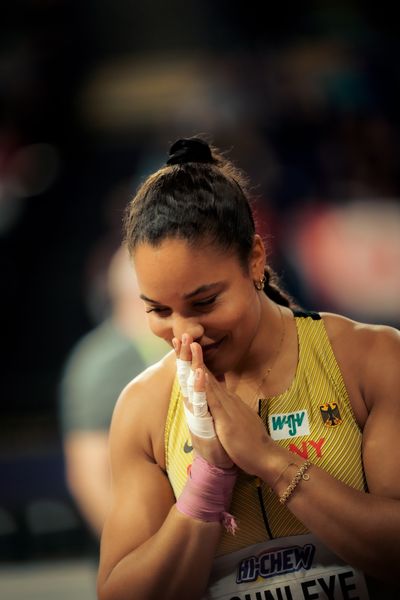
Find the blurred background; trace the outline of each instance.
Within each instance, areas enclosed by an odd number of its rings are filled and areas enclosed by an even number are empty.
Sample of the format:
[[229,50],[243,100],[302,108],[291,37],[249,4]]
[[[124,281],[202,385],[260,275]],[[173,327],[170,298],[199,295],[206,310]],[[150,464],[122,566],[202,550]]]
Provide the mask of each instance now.
[[[130,1],[16,0],[2,4],[0,27],[0,234],[1,302],[0,537],[0,597],[6,599],[95,599],[94,584],[97,559],[97,527],[89,522],[75,492],[72,470],[66,464],[65,439],[73,417],[65,417],[63,380],[78,377],[67,370],[78,343],[113,313],[108,270],[121,239],[121,214],[140,181],[165,161],[168,147],[176,138],[203,134],[249,174],[259,228],[268,240],[270,260],[290,293],[306,308],[341,312],[355,319],[400,326],[400,182],[399,159],[400,41],[398,21],[383,3],[363,8],[356,2],[273,3],[181,0],[138,2]],[[139,343],[144,364],[164,349],[145,350]]]

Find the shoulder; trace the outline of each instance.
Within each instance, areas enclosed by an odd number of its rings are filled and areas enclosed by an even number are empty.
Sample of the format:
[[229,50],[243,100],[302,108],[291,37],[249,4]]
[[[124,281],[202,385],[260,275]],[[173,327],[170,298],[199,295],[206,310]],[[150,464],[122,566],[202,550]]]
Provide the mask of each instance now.
[[136,377],[125,387],[117,401],[114,411],[111,427],[110,436],[111,444],[124,445],[141,450],[152,460],[159,463],[163,461],[163,453],[164,431],[173,384],[176,372],[176,362],[174,352],[169,352],[164,358],[146,369]]
[[350,368],[352,372],[352,377],[356,382],[364,399],[368,410],[372,408],[377,396],[388,384],[400,394],[400,331],[393,327],[384,325],[361,323],[340,315],[328,313],[321,313],[326,329],[334,351],[341,365],[345,370]]
[[323,320],[329,337],[331,341],[346,341],[357,346],[357,348],[363,355],[367,355],[379,348],[394,351],[400,347],[400,331],[393,327],[385,325],[369,324],[356,321],[341,315],[330,313],[320,313]]

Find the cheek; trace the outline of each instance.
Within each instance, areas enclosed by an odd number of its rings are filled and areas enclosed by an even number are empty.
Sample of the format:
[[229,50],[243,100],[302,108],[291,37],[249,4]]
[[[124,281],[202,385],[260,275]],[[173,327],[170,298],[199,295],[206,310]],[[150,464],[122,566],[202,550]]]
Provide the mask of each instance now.
[[168,329],[167,324],[154,313],[149,313],[147,316],[148,324],[151,331],[154,335],[163,339],[170,340],[171,336],[169,332],[169,327]]
[[254,306],[249,303],[247,299],[245,299],[241,302],[238,302],[229,306],[226,306],[224,311],[223,320],[229,327],[237,329],[247,328],[254,318]]
[[260,316],[256,306],[253,304],[249,305],[246,301],[241,307],[234,311],[229,311],[230,322],[226,321],[229,328],[232,332],[233,338],[236,342],[237,348],[247,348],[257,331],[259,324],[259,320]]

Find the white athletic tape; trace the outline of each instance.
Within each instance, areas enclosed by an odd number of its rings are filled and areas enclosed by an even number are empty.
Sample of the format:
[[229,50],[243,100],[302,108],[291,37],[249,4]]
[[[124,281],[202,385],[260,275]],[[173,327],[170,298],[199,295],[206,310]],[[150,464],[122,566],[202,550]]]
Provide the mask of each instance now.
[[188,425],[191,432],[195,435],[200,438],[207,439],[212,439],[216,437],[213,418],[212,419],[211,415],[202,417],[196,416],[185,406],[184,407],[185,413]]
[[193,411],[194,416],[198,417],[202,417],[209,416],[208,406],[206,396],[206,392],[199,392],[193,391],[192,401]]
[[193,400],[194,388],[195,374],[194,370],[190,369],[190,371],[187,380],[187,391],[189,400],[192,404]]
[[191,361],[185,361],[181,359],[177,358],[176,360],[177,366],[177,374],[179,383],[184,397],[188,399],[188,392],[187,383],[190,373],[192,372],[191,367]]
[[193,413],[184,405],[185,414],[190,431],[198,437],[205,439],[211,439],[216,437],[213,419],[208,410],[206,392],[198,392],[194,391],[195,372],[191,368],[191,362],[177,358],[177,374],[183,397],[188,398],[193,408]]

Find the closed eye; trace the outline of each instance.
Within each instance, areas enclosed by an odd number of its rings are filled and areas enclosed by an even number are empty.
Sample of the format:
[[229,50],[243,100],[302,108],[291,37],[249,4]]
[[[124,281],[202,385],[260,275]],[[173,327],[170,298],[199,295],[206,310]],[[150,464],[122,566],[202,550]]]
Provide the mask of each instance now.
[[153,307],[145,309],[145,312],[148,314],[152,312],[159,313],[164,313],[168,311],[170,309],[163,307]]
[[[195,308],[200,309],[204,308],[205,309],[212,306],[215,302],[217,298],[217,294],[208,298],[194,302],[193,305]],[[157,306],[151,306],[144,311],[148,314],[154,312],[163,316],[168,314],[172,310],[167,307]]]
[[217,295],[215,295],[213,296],[203,300],[198,301],[194,303],[194,306],[199,307],[204,307],[212,305],[215,301],[217,297]]

